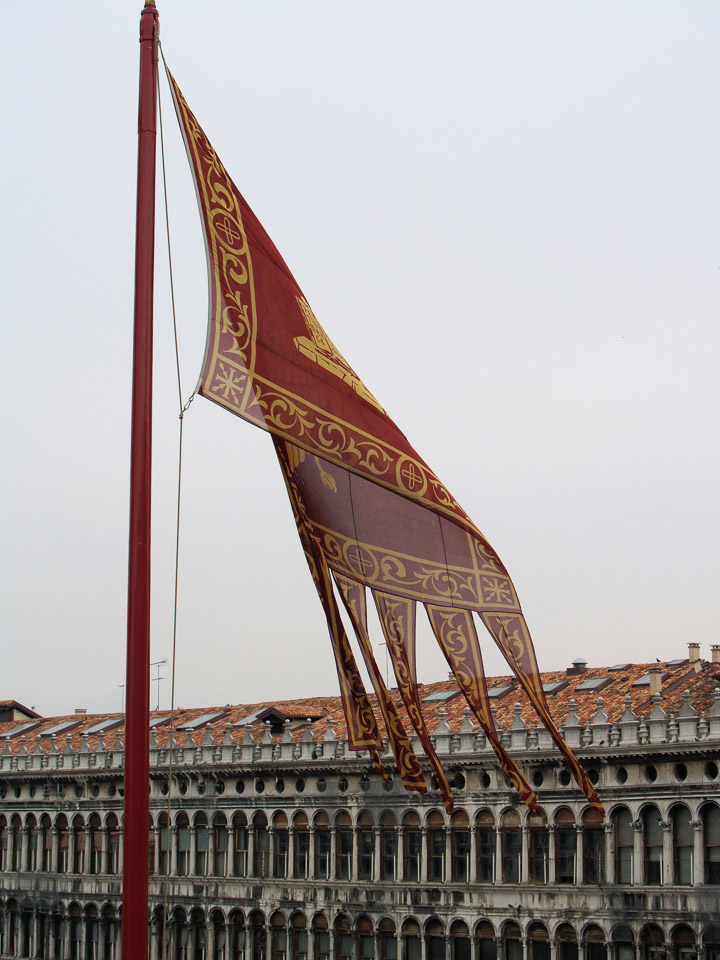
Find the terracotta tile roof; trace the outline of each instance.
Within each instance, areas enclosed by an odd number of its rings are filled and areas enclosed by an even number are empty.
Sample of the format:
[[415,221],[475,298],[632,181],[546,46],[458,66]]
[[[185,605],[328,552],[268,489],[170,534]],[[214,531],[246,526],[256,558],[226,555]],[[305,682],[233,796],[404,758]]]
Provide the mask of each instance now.
[[[623,665],[621,669],[610,667],[589,667],[581,672],[553,671],[541,673],[543,684],[566,681],[556,692],[547,695],[551,712],[557,724],[564,722],[573,698],[580,723],[588,724],[597,711],[600,698],[610,723],[620,721],[628,695],[637,718],[647,717],[653,708],[648,685],[635,685],[653,668],[658,667],[663,673],[663,708],[668,715],[678,713],[685,689],[690,690],[690,701],[698,716],[710,710],[715,689],[720,687],[720,665],[701,660],[695,664],[670,662]],[[329,696],[188,709],[177,708],[175,718],[175,740],[180,745],[185,745],[188,733],[177,728],[206,714],[220,713],[222,717],[210,726],[213,743],[221,743],[229,727],[233,741],[241,742],[249,730],[256,742],[262,739],[267,727],[259,718],[245,726],[238,722],[269,709],[290,719],[290,730],[294,739],[302,739],[310,717],[313,737],[322,740],[330,722],[338,737],[344,737],[346,729],[339,696]],[[20,730],[29,720],[0,723],[0,752],[4,751],[6,741],[14,754],[23,748],[30,754],[38,747],[45,754],[53,747],[60,753],[69,745],[74,752],[82,746],[83,733],[105,721],[110,725],[124,719],[121,713],[82,715],[74,714],[34,720],[24,736]],[[520,704],[523,719],[528,726],[539,722],[526,697],[513,677],[488,677],[489,690],[510,686],[508,693],[492,701],[497,707],[497,724],[507,728],[514,719],[516,702]],[[447,700],[424,702],[423,709],[429,730],[433,733],[443,711],[451,730],[458,733],[466,710],[465,698],[459,695]],[[421,700],[441,691],[458,691],[454,679],[419,686]],[[120,749],[125,725],[120,724],[104,733],[106,749]],[[166,746],[170,725],[163,724],[152,731],[160,747]],[[52,737],[42,734],[65,722],[78,722],[70,731]],[[189,733],[193,743],[198,747],[205,739],[208,727],[202,726]],[[408,729],[407,718],[398,691],[393,689],[392,696]],[[607,681],[599,690],[579,690],[589,680]],[[88,749],[95,750],[103,733],[87,734]],[[169,711],[152,711],[151,718],[169,718]],[[382,728],[374,697],[370,697]],[[282,735],[274,733],[273,740],[279,740]]]

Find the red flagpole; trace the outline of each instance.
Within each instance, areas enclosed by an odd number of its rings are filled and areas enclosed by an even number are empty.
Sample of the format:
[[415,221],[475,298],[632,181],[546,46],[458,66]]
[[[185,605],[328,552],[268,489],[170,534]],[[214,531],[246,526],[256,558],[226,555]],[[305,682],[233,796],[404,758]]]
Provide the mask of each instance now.
[[153,315],[157,68],[157,47],[158,17],[154,0],[145,0],[140,23],[140,57],[134,325],[129,544],[125,751],[122,952],[122,960],[145,960],[148,956],[149,753],[150,637],[150,577]]

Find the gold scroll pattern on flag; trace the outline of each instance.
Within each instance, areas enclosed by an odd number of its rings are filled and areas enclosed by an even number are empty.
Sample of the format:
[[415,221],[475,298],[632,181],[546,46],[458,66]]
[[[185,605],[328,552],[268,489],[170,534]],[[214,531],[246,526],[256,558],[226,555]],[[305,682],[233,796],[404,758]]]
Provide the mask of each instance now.
[[387,690],[380,683],[357,593],[348,583],[372,590],[385,634],[403,704],[441,790],[447,810],[451,808],[450,785],[434,751],[422,712],[415,673],[415,603],[423,603],[466,699],[500,758],[501,765],[530,806],[535,796],[500,746],[485,699],[481,659],[458,654],[458,637],[476,644],[469,626],[473,612],[480,614],[590,802],[600,807],[596,793],[552,721],[543,692],[532,644],[512,581],[494,550],[353,370],[321,326],[280,253],[232,181],[169,73],[168,75],[198,197],[208,259],[210,312],[206,350],[197,391],[273,435],[304,552],[327,619],[352,749],[368,749],[379,770],[382,741],[341,617],[333,586],[333,576],[352,622],[403,781],[411,789],[423,790],[422,771]]

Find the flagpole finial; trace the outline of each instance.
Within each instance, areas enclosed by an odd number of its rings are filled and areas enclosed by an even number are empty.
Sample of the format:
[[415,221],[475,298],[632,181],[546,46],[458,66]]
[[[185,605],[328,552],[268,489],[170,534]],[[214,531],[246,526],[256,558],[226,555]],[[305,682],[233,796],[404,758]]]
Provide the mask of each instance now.
[[156,4],[155,0],[145,0],[145,2],[144,6],[151,6],[155,7],[157,5]]

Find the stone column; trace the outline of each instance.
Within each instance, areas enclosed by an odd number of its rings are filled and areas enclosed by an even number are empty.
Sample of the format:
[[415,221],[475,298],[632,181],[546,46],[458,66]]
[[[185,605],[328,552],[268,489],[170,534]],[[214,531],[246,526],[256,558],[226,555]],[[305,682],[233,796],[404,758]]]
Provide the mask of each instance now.
[[[426,884],[428,879],[428,862],[429,858],[428,843],[428,832],[427,827],[423,826],[421,829],[421,869],[420,873],[421,881]],[[423,953],[421,960],[425,960],[425,956]],[[424,944],[426,939],[423,935],[423,942]]]
[[496,938],[496,952],[497,960],[505,960],[504,940],[501,935]]
[[330,826],[330,861],[328,873],[328,879],[333,880],[337,879],[337,829],[335,825]]
[[359,846],[360,830],[357,826],[352,828],[352,843],[351,848],[352,852],[351,861],[351,869],[350,874],[352,881],[357,882],[359,878]]
[[[84,829],[85,839],[84,866],[83,873],[90,873],[91,861],[92,854],[91,845],[92,832],[88,824],[86,822]],[[102,864],[101,864],[98,872],[102,872]]]
[[550,960],[558,960],[558,944],[556,939],[552,938],[549,942],[550,954]]
[[275,875],[275,832],[274,827],[268,826],[267,831],[268,860],[267,871],[267,877],[272,879]]
[[[377,825],[374,829],[374,852],[372,876],[372,880],[376,883],[380,882],[381,874],[381,828]],[[376,954],[376,958],[380,955]]]
[[253,877],[255,868],[255,829],[252,823],[249,823],[247,833],[248,840],[247,847],[247,859],[248,861],[246,875],[248,877]]
[[293,826],[289,825],[288,828],[288,866],[287,870],[289,878],[294,878],[295,874],[295,830]]
[[443,882],[449,882],[454,879],[453,858],[453,830],[449,823],[445,829],[445,854],[444,859]]
[[[399,882],[405,880],[405,838],[403,825],[397,825],[397,842],[396,865],[396,878]],[[402,960],[405,960],[404,955]]]
[[[308,846],[308,879],[313,880],[316,874],[315,861],[316,863],[315,830],[312,824],[310,824],[308,830],[309,837]],[[332,943],[332,935],[330,939]]]
[[521,852],[520,875],[520,882],[524,884],[528,882],[529,878],[529,829],[527,824],[523,824],[521,830]]
[[662,820],[661,825],[663,832],[663,857],[661,881],[662,885],[667,886],[671,886],[673,882],[673,868],[674,864],[673,849],[673,841],[672,820]]
[[169,839],[167,855],[169,860],[169,876],[177,876],[178,848],[178,828],[174,823],[168,830],[168,835]]
[[[99,873],[107,873],[108,843],[108,832],[106,827],[101,824],[101,839],[100,862]],[[154,852],[152,868],[153,872],[157,872],[157,827],[154,827],[155,839]]]
[[[585,882],[584,873],[584,837],[583,828],[581,823],[576,823],[575,827],[576,831],[575,871],[575,883],[580,886]],[[579,956],[579,960],[585,959]]]
[[556,829],[554,825],[550,824],[547,829],[548,831],[548,884],[556,884]]
[[188,876],[193,877],[196,875],[197,867],[197,856],[196,843],[197,837],[195,824],[191,823],[189,827],[190,841],[189,859]]
[[614,833],[612,820],[604,822],[605,838],[605,872],[604,881],[607,883],[614,883],[616,878],[615,855]]
[[495,835],[496,845],[494,863],[494,882],[499,883],[503,881],[502,847],[502,830],[498,824]]
[[643,849],[644,833],[642,819],[637,819],[631,822],[634,829],[633,868],[633,885],[642,885],[644,878],[644,860]]
[[50,872],[54,873],[58,873],[58,862],[59,840],[59,831],[56,825],[53,824],[52,828],[52,844],[51,851]]
[[117,873],[122,875],[124,858],[124,831],[122,823],[119,827],[118,859]]
[[470,830],[470,859],[468,877],[469,882],[473,883],[477,882],[477,838],[475,826],[471,825]]
[[215,826],[211,820],[208,826],[208,840],[207,863],[207,876],[216,876],[215,865]]
[[16,830],[10,825],[8,825],[7,832],[8,841],[7,846],[7,871],[10,872],[14,870]]
[[705,879],[705,852],[703,840],[703,826],[701,818],[690,821],[693,828],[693,886],[700,886],[704,885]]

